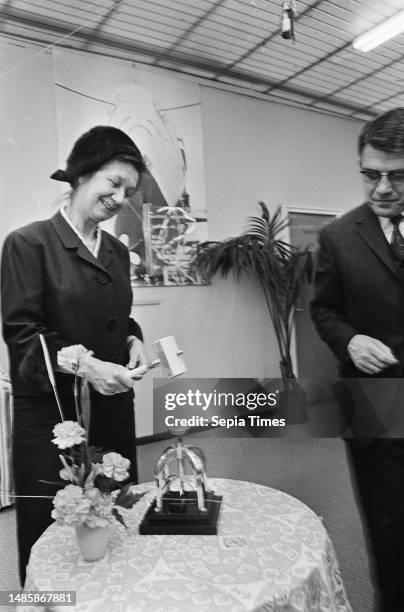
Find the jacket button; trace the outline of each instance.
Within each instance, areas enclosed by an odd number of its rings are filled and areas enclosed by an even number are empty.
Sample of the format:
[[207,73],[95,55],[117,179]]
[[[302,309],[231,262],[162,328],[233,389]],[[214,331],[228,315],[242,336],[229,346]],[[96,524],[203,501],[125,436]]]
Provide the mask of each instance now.
[[116,328],[117,324],[117,318],[113,317],[108,317],[105,321],[105,327],[108,329],[112,330]]
[[108,275],[103,272],[99,272],[96,277],[99,282],[104,285],[108,283],[109,281]]

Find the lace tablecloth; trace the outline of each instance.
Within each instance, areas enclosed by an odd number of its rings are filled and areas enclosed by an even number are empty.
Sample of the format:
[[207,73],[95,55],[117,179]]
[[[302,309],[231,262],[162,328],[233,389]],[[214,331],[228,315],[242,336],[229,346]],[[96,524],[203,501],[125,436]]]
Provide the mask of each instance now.
[[[76,590],[77,602],[75,607],[52,607],[51,610],[90,612],[169,612],[186,611],[211,612],[215,610],[233,612],[251,611],[280,612],[352,612],[346,596],[332,544],[319,517],[303,503],[280,491],[249,482],[210,478],[209,483],[223,499],[217,536],[142,536],[137,534],[137,527],[154,495],[152,483],[135,486],[136,491],[150,491],[135,507],[126,513],[129,535],[118,523],[111,526],[108,553],[101,561],[85,562],[80,557],[73,529],[51,525],[33,547],[27,573],[26,590],[57,591]],[[19,607],[20,612],[37,612],[39,608]]]

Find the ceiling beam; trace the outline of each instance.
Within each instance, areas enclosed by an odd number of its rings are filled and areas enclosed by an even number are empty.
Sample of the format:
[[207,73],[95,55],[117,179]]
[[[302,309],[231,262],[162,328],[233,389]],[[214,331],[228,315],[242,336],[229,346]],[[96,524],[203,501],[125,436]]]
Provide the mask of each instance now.
[[[107,12],[102,15],[100,20],[92,29],[93,35],[97,35],[101,31],[104,26],[113,15],[124,0],[113,0],[113,4]],[[83,51],[91,45],[91,39],[89,38],[82,44]]]
[[173,53],[177,47],[187,39],[208,17],[214,13],[223,5],[226,0],[217,0],[217,2],[207,11],[202,15],[172,44],[164,53],[160,53],[153,63],[154,65],[158,65],[160,61]]

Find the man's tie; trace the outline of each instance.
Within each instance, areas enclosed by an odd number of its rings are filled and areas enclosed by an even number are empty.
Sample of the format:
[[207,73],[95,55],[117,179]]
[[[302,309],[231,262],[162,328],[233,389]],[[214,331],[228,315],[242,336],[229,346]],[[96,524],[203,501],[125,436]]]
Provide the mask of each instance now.
[[393,231],[391,241],[391,247],[394,254],[399,261],[404,262],[404,238],[400,230],[399,225],[402,220],[403,222],[403,215],[399,215],[390,219],[393,225]]

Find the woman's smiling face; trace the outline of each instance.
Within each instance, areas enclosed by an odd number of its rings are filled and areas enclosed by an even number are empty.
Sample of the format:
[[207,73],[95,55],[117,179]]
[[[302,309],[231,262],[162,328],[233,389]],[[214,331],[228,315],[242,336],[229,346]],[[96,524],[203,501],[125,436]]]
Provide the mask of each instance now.
[[78,205],[80,213],[85,221],[90,220],[97,223],[107,220],[117,214],[136,192],[140,177],[139,173],[130,162],[116,160],[112,160],[93,173],[79,178],[76,190]]

